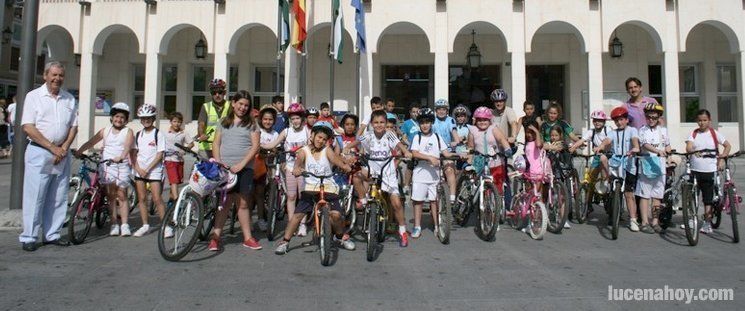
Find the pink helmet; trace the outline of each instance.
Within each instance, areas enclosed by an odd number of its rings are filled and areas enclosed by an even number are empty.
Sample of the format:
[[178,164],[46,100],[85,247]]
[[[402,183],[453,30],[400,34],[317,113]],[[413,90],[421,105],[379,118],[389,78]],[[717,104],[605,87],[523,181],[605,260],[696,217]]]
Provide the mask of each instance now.
[[491,120],[493,117],[492,110],[486,107],[481,107],[477,108],[474,112],[473,117],[477,119],[487,119]]
[[305,109],[302,104],[296,103],[292,103],[287,109],[286,111],[288,115],[299,115],[302,117],[305,113]]
[[590,118],[593,120],[606,120],[608,119],[606,113],[602,110],[596,110],[591,113]]

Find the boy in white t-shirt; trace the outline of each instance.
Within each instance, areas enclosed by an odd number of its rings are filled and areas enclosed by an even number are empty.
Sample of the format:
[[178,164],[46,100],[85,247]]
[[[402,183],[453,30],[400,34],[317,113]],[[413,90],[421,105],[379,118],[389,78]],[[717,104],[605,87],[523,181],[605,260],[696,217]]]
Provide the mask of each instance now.
[[414,205],[414,228],[411,235],[414,239],[420,237],[421,233],[421,221],[423,202],[426,201],[430,202],[430,209],[434,225],[434,232],[438,233],[437,220],[438,211],[437,198],[437,184],[440,180],[440,171],[439,166],[441,165],[440,156],[450,157],[454,154],[448,151],[448,144],[437,133],[433,133],[432,128],[435,118],[434,114],[428,113],[422,113],[417,118],[421,132],[413,138],[411,148],[413,158],[418,159],[418,163],[413,170],[411,199]]
[[166,141],[164,136],[154,125],[156,114],[156,110],[155,106],[148,104],[144,104],[138,109],[137,114],[144,128],[135,135],[135,143],[132,151],[133,167],[135,178],[137,192],[140,199],[138,204],[142,221],[142,226],[132,236],[140,237],[148,233],[150,229],[149,222],[149,215],[146,198],[147,194],[146,183],[150,183],[150,191],[152,195],[152,199],[159,217],[162,221],[165,211],[165,207],[161,196],[162,190],[162,181],[164,169],[163,162]]
[[[608,148],[601,148],[602,143],[613,130],[608,126],[606,124],[608,118],[603,110],[596,110],[591,113],[590,117],[592,121],[593,128],[585,131],[580,139],[569,147],[569,152],[574,153],[578,148],[582,147],[585,143],[589,143],[589,149],[591,153],[595,155],[592,162],[591,167],[593,170],[592,175],[594,179],[600,171],[603,173],[602,180],[607,179],[608,173],[608,163],[607,156],[602,153]],[[598,169],[602,166],[602,170]]]
[[176,147],[175,144],[180,144],[188,148],[192,148],[194,143],[191,137],[185,134],[182,128],[183,120],[183,115],[178,112],[173,112],[170,118],[170,128],[164,135],[166,142],[164,157],[164,164],[170,187],[170,192],[169,203],[175,202],[178,197],[178,187],[183,182],[184,172],[184,151]]
[[[702,200],[705,206],[704,223],[700,230],[704,234],[712,233],[713,229],[711,225],[713,197],[714,193],[714,180],[715,172],[724,168],[724,161],[722,157],[728,155],[731,149],[731,145],[722,134],[710,127],[711,119],[710,113],[707,109],[698,110],[697,117],[697,123],[699,127],[688,138],[686,142],[686,152],[694,152],[699,151],[699,155],[694,155],[690,160],[692,174],[696,179],[702,195]],[[703,150],[718,150],[719,145],[725,146],[723,152],[713,151],[707,152]]]
[[[638,183],[636,188],[635,195],[641,198],[640,202],[639,209],[645,211],[649,208],[649,200],[652,199],[651,224],[654,233],[661,233],[663,229],[659,224],[658,217],[661,201],[664,195],[666,178],[665,174],[666,160],[667,154],[671,152],[670,141],[668,132],[666,128],[660,124],[660,119],[664,111],[663,105],[655,103],[649,103],[645,109],[645,116],[648,123],[640,129],[639,136],[639,141],[641,148],[641,155],[643,155],[639,160],[640,167],[646,161],[655,161],[660,169],[657,176],[648,175],[640,168],[638,175]],[[652,233],[646,228],[642,228],[641,232]],[[642,219],[643,224],[649,220]],[[643,218],[648,214],[642,213]]]

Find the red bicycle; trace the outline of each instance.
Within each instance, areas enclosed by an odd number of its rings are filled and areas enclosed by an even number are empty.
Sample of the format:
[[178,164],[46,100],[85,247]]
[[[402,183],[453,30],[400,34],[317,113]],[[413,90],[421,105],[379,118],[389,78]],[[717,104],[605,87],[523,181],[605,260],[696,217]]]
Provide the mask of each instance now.
[[[101,165],[105,165],[113,162],[109,160],[100,161],[98,156],[92,156],[82,155],[83,165],[89,174],[90,187],[84,190],[82,196],[78,199],[77,203],[73,208],[68,227],[69,238],[72,243],[78,245],[84,242],[91,228],[94,218],[98,224],[103,225],[108,214],[108,203],[106,199],[106,188],[99,183],[99,169]],[[88,163],[94,163],[96,168],[89,168]]]

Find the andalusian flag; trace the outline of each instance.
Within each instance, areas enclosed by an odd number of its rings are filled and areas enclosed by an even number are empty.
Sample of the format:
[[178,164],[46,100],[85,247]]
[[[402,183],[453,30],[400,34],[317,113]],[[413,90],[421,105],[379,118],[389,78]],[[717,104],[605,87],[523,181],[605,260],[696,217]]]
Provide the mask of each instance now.
[[287,0],[278,0],[279,4],[279,14],[281,18],[280,24],[280,28],[278,32],[280,37],[280,51],[285,51],[289,44],[290,38],[289,11],[289,6]]
[[305,0],[293,0],[293,10],[295,17],[292,35],[292,46],[300,52],[303,52],[303,45],[305,40],[307,36],[306,27],[306,11]]
[[343,56],[342,58],[344,32],[343,11],[340,7],[340,0],[332,0],[333,10],[334,14],[333,29],[334,33],[333,52],[333,58],[337,60],[340,63],[342,63]]

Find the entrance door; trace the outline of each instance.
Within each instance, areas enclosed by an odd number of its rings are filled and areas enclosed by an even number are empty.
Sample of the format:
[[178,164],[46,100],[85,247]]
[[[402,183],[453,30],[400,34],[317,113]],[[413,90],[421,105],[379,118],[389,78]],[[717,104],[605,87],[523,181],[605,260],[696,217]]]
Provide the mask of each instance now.
[[[539,115],[543,115],[544,111],[548,108],[550,101],[557,101],[562,108],[566,108],[565,97],[565,65],[528,65],[526,68],[526,83],[527,99],[536,105],[536,109]],[[514,103],[516,109],[522,109],[522,103]],[[564,109],[564,119],[568,117],[568,111]]]
[[434,91],[431,77],[433,76],[434,67],[429,65],[382,65],[383,77],[383,92],[382,96],[384,100],[389,97],[396,101],[396,106],[395,113],[399,115],[407,116],[409,108],[414,103],[420,106],[430,105]]

